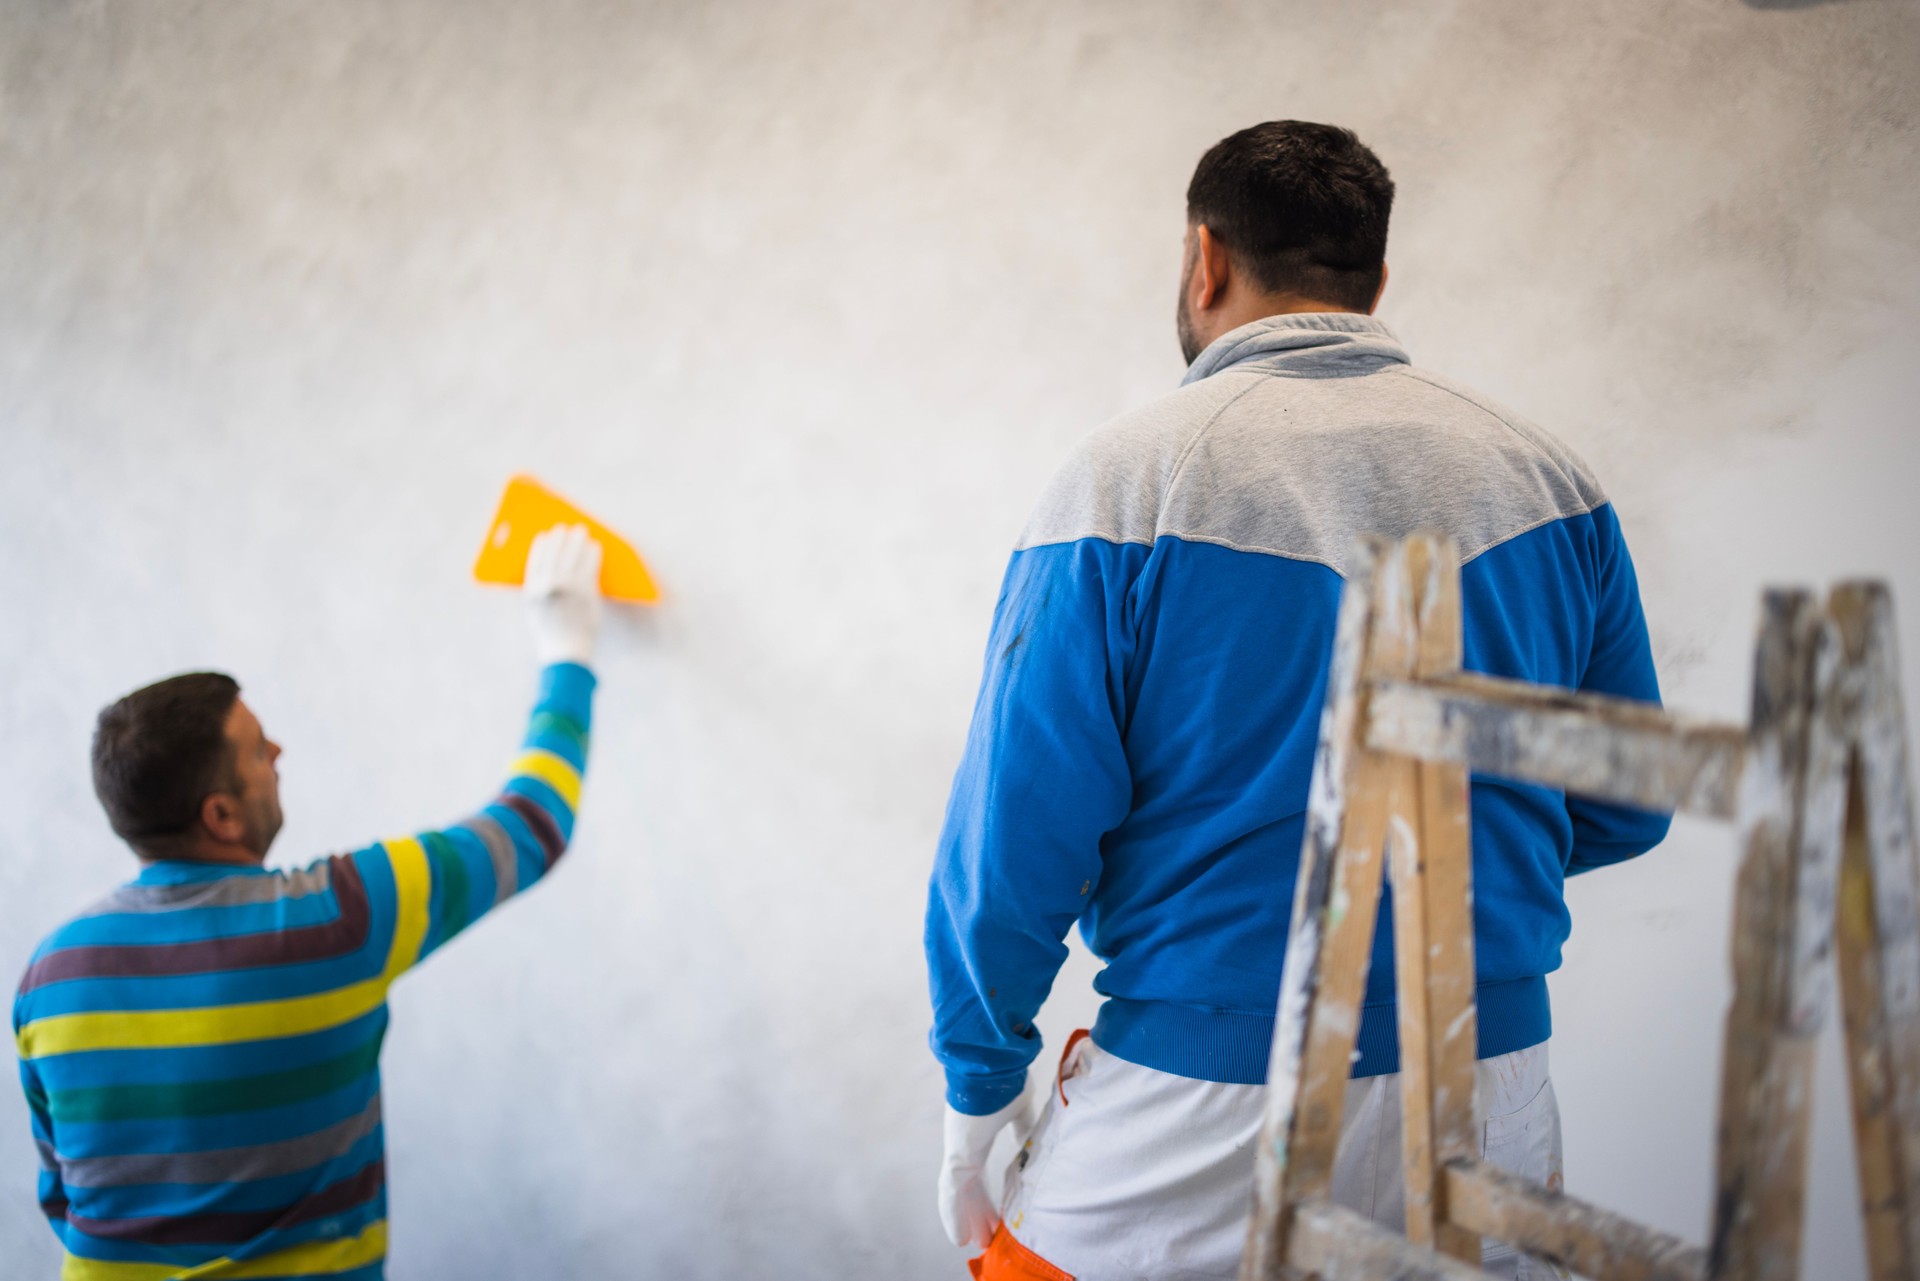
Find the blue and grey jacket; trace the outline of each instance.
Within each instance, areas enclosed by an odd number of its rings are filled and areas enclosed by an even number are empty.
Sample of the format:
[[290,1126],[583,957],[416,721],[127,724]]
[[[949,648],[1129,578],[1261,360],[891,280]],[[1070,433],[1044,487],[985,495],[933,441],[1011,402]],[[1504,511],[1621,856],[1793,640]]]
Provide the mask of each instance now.
[[[1195,360],[1180,390],[1088,436],[1049,486],[1011,559],[994,617],[980,695],[951,797],[932,879],[925,938],[934,1004],[933,1049],[946,1071],[949,1103],[964,1114],[992,1113],[1018,1095],[1041,1041],[1032,1023],[1064,958],[1072,924],[1106,965],[1094,985],[1106,998],[1092,1035],[1105,1050],[1137,1064],[1212,1082],[1264,1081],[1338,598],[1356,535],[1446,531],[1462,550],[1465,666],[1473,671],[1648,700],[1659,697],[1634,571],[1614,513],[1588,468],[1557,440],[1468,389],[1413,367],[1387,327],[1366,315],[1332,313],[1275,316],[1225,334]],[[1476,777],[1472,789],[1479,1053],[1486,1058],[1542,1042],[1551,1032],[1547,984],[1570,928],[1563,878],[1640,854],[1664,837],[1668,820],[1527,785]],[[1397,1070],[1390,900],[1377,929],[1355,1075]]]

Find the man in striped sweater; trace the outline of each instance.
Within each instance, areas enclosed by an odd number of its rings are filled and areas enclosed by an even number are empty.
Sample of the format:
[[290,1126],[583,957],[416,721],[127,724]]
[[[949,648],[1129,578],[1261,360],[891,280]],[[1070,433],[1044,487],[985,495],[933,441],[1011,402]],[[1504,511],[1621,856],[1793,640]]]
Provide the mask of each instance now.
[[497,904],[541,878],[566,848],[585,766],[594,677],[588,667],[597,633],[599,547],[581,526],[541,534],[528,561],[527,590],[544,673],[523,749],[502,792],[477,814],[451,827],[390,839],[289,872],[261,866],[281,822],[274,745],[226,675],[181,675],[135,692],[102,712],[93,747],[95,788],[115,830],[142,859],[141,874],[53,934],[36,952],[14,1002],[15,1045],[42,1165],[38,1199],[65,1248],[65,1281],[309,1277],[364,1281],[382,1277],[387,1233],[379,1054],[387,1022],[390,983]]

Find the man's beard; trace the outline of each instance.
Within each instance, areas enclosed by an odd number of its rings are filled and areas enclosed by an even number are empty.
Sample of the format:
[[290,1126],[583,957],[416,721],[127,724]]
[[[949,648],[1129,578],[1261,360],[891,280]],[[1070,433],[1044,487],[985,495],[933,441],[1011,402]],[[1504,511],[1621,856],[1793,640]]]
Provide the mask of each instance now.
[[1189,257],[1183,272],[1176,307],[1176,332],[1185,361],[1190,366],[1206,345],[1197,335],[1188,303],[1188,292],[1195,264],[1194,258]]
[[255,801],[249,808],[245,845],[252,852],[264,858],[283,824],[283,815],[276,796]]
[[1176,312],[1176,330],[1184,360],[1190,366],[1206,346],[1195,333],[1183,290]]
[[1194,331],[1194,314],[1187,304],[1187,289],[1194,280],[1194,267],[1200,266],[1200,255],[1196,254],[1192,245],[1192,236],[1188,236],[1187,261],[1181,262],[1181,295],[1173,304],[1173,330],[1181,339],[1181,354],[1186,356],[1188,365],[1192,365],[1196,356],[1206,350],[1206,345]]

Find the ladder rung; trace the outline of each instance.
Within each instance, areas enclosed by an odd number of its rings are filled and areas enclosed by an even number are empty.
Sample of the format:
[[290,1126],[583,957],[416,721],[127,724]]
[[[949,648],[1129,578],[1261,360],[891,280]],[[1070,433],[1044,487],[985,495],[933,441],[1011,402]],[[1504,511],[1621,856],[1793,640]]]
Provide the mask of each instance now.
[[1379,1225],[1352,1210],[1321,1200],[1299,1202],[1292,1208],[1292,1223],[1288,1238],[1288,1263],[1295,1270],[1330,1278],[1392,1278],[1396,1281],[1489,1281],[1486,1273],[1476,1266],[1443,1256]]
[[1449,1221],[1485,1237],[1507,1241],[1532,1254],[1543,1255],[1581,1275],[1604,1281],[1699,1281],[1706,1276],[1705,1252],[1682,1239],[1651,1229],[1612,1212],[1547,1189],[1481,1162],[1455,1161],[1446,1167],[1446,1210]]
[[1369,687],[1366,745],[1379,751],[1465,764],[1474,771],[1564,788],[1571,792],[1652,810],[1689,812],[1723,818],[1734,818],[1747,741],[1743,728],[1680,718],[1651,704],[1466,673],[1417,681],[1382,680]]

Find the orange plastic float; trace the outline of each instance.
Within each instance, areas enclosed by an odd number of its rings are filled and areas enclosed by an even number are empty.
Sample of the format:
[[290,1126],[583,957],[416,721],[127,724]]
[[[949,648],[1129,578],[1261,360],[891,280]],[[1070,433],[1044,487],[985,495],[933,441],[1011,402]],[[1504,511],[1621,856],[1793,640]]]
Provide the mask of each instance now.
[[659,588],[639,553],[625,539],[529,475],[518,475],[509,480],[473,569],[475,579],[486,584],[521,586],[533,537],[558,524],[585,524],[604,551],[599,583],[602,594],[611,600],[653,604],[661,599]]

